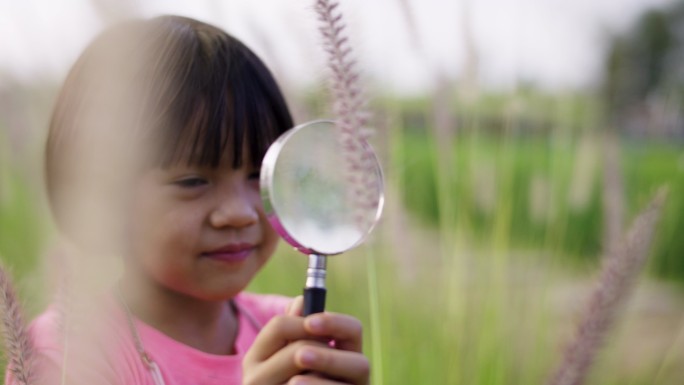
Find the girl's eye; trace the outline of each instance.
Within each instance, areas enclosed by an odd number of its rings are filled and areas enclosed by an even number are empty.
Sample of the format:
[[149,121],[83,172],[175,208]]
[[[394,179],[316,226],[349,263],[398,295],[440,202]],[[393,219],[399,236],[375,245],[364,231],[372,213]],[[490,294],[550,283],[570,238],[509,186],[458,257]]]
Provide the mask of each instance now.
[[175,182],[173,183],[176,185],[185,188],[194,188],[203,186],[209,183],[206,179],[198,177],[190,177],[188,178],[182,179]]
[[256,171],[249,172],[247,176],[249,185],[258,190],[260,185],[260,173],[258,170]]

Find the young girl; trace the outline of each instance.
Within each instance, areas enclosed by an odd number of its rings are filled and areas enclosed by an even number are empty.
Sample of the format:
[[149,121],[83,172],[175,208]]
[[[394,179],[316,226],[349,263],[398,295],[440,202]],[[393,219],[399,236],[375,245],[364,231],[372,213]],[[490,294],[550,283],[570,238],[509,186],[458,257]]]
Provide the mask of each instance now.
[[[278,237],[264,216],[258,186],[260,161],[270,143],[293,125],[287,106],[271,74],[257,56],[239,41],[214,26],[184,17],[165,16],[145,21],[131,21],[105,31],[85,51],[70,72],[58,98],[50,126],[46,152],[47,193],[60,231],[93,261],[105,255],[120,255],[124,268],[122,276],[96,307],[108,311],[96,334],[74,322],[68,322],[69,310],[54,304],[31,324],[30,333],[36,348],[39,383],[133,384],[368,384],[369,364],[361,352],[361,323],[353,317],[331,313],[300,317],[301,301],[242,292],[274,251]],[[8,374],[8,384],[18,383]]]

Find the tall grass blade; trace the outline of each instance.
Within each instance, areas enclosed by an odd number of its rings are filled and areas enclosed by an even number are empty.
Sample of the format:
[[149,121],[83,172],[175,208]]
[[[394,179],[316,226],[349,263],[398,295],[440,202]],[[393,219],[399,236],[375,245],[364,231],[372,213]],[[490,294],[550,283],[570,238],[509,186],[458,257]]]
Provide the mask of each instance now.
[[375,365],[375,370],[372,371],[372,383],[379,385],[384,384],[383,371],[382,340],[381,329],[380,308],[378,286],[377,262],[372,247],[368,247],[366,253],[370,314],[371,340],[372,351],[371,356]]

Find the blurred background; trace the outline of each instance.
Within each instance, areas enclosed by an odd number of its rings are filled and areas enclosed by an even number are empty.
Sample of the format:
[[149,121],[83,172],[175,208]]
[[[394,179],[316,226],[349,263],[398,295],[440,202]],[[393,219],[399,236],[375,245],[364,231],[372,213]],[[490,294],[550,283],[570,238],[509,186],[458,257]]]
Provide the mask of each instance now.
[[[345,0],[341,5],[373,118],[373,142],[382,159],[387,185],[385,217],[366,246],[330,261],[329,309],[361,317],[366,329],[366,352],[373,362],[373,384],[543,384],[549,377],[587,301],[606,250],[621,242],[622,234],[660,185],[668,185],[669,193],[646,269],[591,372],[589,384],[683,384],[684,378],[684,1],[669,0],[577,0],[569,3],[549,0]],[[129,17],[181,14],[218,25],[247,43],[268,63],[284,89],[297,122],[331,116],[324,54],[320,46],[313,1],[167,0],[23,0],[0,0],[0,262],[11,270],[28,315],[33,318],[51,299],[55,270],[55,228],[46,205],[42,176],[43,145],[52,105],[68,69],[89,41],[106,26]],[[250,289],[296,296],[303,284],[307,260],[283,245]]]

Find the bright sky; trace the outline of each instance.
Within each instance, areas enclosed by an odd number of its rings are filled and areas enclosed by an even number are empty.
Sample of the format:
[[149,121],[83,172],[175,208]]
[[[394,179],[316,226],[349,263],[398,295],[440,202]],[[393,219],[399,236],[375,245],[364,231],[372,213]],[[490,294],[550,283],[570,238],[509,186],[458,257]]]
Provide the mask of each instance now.
[[[342,8],[361,71],[376,84],[393,92],[412,93],[431,88],[435,68],[455,78],[461,73],[466,55],[464,31],[469,29],[477,53],[479,81],[488,86],[509,87],[522,78],[548,88],[581,87],[593,84],[600,75],[603,50],[608,32],[625,30],[645,8],[668,4],[672,0],[406,0],[412,10],[425,56],[418,55],[412,44],[400,0],[341,0]],[[217,24],[241,39],[261,55],[283,81],[296,85],[306,85],[320,81],[324,69],[312,0],[120,0],[114,4],[134,4],[131,9],[132,15],[151,16],[167,13],[181,14]],[[0,83],[10,75],[24,82],[49,80],[60,81],[83,48],[105,24],[91,0],[0,0]]]

